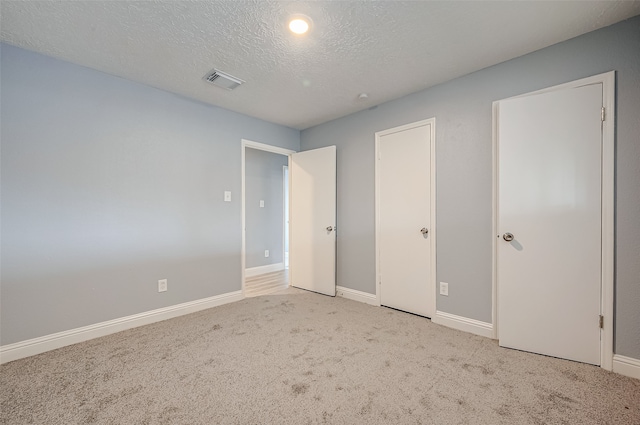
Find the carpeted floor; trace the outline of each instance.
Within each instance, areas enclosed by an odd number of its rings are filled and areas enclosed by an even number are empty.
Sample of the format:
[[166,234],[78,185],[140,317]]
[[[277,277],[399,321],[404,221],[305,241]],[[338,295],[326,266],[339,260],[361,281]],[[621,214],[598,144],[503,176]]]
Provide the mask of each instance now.
[[397,311],[291,289],[278,294],[252,298],[8,363],[0,367],[0,424],[323,424],[640,424],[640,381],[607,372],[597,367],[501,348],[494,341],[431,324],[429,320]]

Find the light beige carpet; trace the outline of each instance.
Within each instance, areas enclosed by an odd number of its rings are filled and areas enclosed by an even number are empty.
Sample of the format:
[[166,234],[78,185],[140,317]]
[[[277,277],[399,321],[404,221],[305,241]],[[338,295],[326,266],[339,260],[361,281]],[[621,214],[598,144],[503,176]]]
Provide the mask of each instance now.
[[290,289],[279,295],[257,297],[101,338],[0,366],[0,424],[368,424],[640,424],[640,382],[587,365],[500,348],[495,341],[441,327],[428,320],[397,311]]

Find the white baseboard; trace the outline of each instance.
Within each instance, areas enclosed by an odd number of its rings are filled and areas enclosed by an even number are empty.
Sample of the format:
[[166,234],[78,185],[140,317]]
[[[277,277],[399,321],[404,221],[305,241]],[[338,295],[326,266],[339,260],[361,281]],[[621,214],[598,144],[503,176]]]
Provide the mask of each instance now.
[[228,293],[158,309],[120,318],[74,329],[19,342],[0,347],[0,364],[31,356],[66,346],[137,327],[180,316],[243,299],[242,290]]
[[271,264],[268,265],[250,268],[245,268],[245,277],[251,277],[263,274],[280,271],[285,269],[285,266],[283,262],[279,263]]
[[633,378],[640,379],[640,360],[638,359],[628,357],[615,354],[613,356],[613,372]]
[[344,287],[338,286],[336,288],[336,294],[337,296],[364,303],[376,306],[379,306],[376,295]]
[[439,311],[436,311],[435,316],[431,319],[433,323],[439,324],[448,327],[477,335],[490,338],[494,338],[493,325],[490,323],[480,321]]

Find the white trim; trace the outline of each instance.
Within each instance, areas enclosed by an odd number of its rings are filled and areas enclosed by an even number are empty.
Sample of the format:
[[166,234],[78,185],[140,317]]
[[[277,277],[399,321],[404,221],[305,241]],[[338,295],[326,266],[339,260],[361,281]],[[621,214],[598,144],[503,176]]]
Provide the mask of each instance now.
[[288,176],[288,165],[283,165],[283,226],[282,245],[283,243],[282,256],[285,269],[288,267],[288,251],[285,250],[288,245],[288,241],[285,235],[288,235],[288,221],[287,223],[288,214],[287,207],[289,203],[288,201],[288,197],[289,196],[285,197],[285,192],[288,196],[289,181]]
[[340,286],[336,286],[336,296],[364,303],[375,306],[380,306],[376,294],[372,294]]
[[[603,105],[606,111],[605,120],[602,124],[602,224],[601,232],[602,242],[602,272],[601,313],[604,317],[604,327],[601,331],[601,367],[606,370],[612,370],[613,366],[614,276],[614,248],[615,244],[614,223],[615,208],[614,195],[615,156],[614,152],[615,134],[615,70],[609,72],[578,80],[509,98],[510,99],[559,90],[595,84],[603,84]],[[499,101],[493,102],[493,208],[492,247],[493,251],[492,278],[493,297],[492,318],[494,325],[494,338],[499,338],[497,295],[498,288],[497,275],[497,249],[498,191],[498,150],[497,129],[499,117],[498,108]]]
[[0,347],[0,363],[5,363],[85,341],[133,328],[169,319],[244,299],[241,291],[232,292],[162,308],[120,318],[48,335],[11,344]]
[[633,378],[640,379],[640,360],[638,359],[628,357],[615,354],[614,353],[612,361],[612,368],[613,372]]
[[241,139],[242,141],[243,147],[247,147],[255,149],[269,152],[283,155],[287,156],[297,151],[266,144],[253,141],[245,139]]
[[379,146],[380,137],[386,135],[426,125],[430,125],[430,188],[431,195],[430,204],[430,216],[431,221],[429,230],[431,247],[431,256],[430,261],[431,265],[429,286],[432,294],[432,298],[428,300],[428,311],[432,313],[436,311],[436,267],[437,263],[436,244],[437,237],[436,214],[436,130],[436,119],[434,117],[428,119],[381,131],[375,133],[375,217],[375,243],[376,269],[375,284],[377,305],[381,305],[380,276],[380,243],[379,239],[380,227],[380,193]]
[[606,112],[605,120],[602,125],[602,194],[602,280],[601,313],[604,317],[604,327],[601,333],[601,367],[607,370],[612,370],[614,350],[613,342],[614,338],[614,286],[615,214],[614,181],[615,177],[615,119],[616,115],[615,106],[615,71],[611,71],[600,76],[599,77],[603,85],[603,104]]
[[492,338],[497,340],[499,338],[498,333],[499,323],[498,319],[497,302],[497,251],[498,247],[497,243],[498,239],[498,193],[498,143],[497,139],[498,129],[498,101],[492,102],[492,231],[491,235],[492,239],[492,313],[493,333]]
[[288,174],[288,181],[289,189],[288,193],[289,197],[289,204],[288,202],[289,209],[288,213],[289,221],[289,244],[288,242],[289,250],[288,267],[289,281],[289,285],[292,286],[293,281],[294,272],[291,266],[291,216],[292,194],[292,178],[291,173],[292,159],[292,155],[288,155],[288,162],[287,166],[289,171]]
[[441,325],[462,331],[489,338],[493,338],[494,333],[493,326],[491,323],[484,322],[439,311],[436,311],[436,314],[431,319],[433,323]]
[[261,266],[250,268],[245,269],[245,277],[250,277],[257,276],[263,274],[275,272],[279,271],[284,270],[284,262],[279,262],[281,263],[277,263]]
[[290,161],[290,155],[296,151],[260,143],[245,139],[241,139],[241,235],[241,290],[244,297],[245,293],[245,281],[247,276],[245,275],[246,259],[246,211],[245,188],[245,155],[246,147],[288,156]]

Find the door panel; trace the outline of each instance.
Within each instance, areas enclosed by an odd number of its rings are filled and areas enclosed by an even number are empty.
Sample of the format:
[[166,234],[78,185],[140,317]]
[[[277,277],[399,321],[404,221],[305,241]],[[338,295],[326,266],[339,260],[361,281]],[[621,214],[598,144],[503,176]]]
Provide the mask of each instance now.
[[378,136],[378,176],[379,250],[380,300],[382,305],[424,316],[430,317],[434,312],[429,309],[435,296],[430,283],[431,259],[431,233],[421,233],[422,227],[430,231],[431,223],[431,179],[430,163],[431,125],[427,124]]
[[[601,301],[601,128],[602,84],[578,87],[501,101],[498,107],[498,226],[499,236],[497,258],[499,339],[502,346],[600,365],[600,330],[598,324]],[[513,240],[508,242],[502,238],[507,233],[513,234]]]
[[335,296],[336,233],[334,229],[336,224],[336,146],[323,148],[292,154],[289,173],[291,178],[290,195],[290,280],[292,286],[328,295]]

